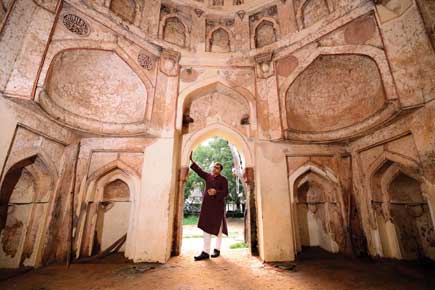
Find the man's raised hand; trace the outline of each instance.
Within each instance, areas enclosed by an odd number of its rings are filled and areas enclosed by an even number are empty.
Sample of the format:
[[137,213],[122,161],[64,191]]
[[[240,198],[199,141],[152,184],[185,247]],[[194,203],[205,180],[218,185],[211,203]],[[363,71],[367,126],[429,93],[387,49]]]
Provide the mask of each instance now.
[[208,194],[208,195],[212,196],[216,195],[216,189],[212,188],[211,188],[207,190]]

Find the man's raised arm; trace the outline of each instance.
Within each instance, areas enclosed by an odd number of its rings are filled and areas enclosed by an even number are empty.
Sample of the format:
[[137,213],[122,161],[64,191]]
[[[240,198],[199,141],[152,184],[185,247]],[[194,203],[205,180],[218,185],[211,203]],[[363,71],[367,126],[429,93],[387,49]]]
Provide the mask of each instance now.
[[194,161],[192,155],[192,151],[190,154],[190,160],[192,163],[190,167],[190,168],[198,174],[201,178],[206,179],[207,179],[208,173],[202,170],[200,166],[197,165]]

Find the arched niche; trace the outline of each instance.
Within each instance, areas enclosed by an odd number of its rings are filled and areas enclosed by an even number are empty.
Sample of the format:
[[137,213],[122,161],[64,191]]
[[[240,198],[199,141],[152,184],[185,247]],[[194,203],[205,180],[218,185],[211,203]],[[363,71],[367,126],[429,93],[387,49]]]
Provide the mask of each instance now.
[[371,177],[371,199],[372,205],[371,209],[376,221],[382,250],[384,256],[410,260],[428,258],[434,258],[432,253],[434,249],[435,240],[434,227],[430,211],[429,205],[421,190],[421,179],[418,165],[414,165],[411,163],[400,163],[390,159],[384,159],[376,168]]
[[220,53],[231,52],[231,38],[230,34],[225,28],[221,27],[217,27],[217,28],[210,32],[208,39],[209,45],[208,43],[209,47],[208,51],[213,52]]
[[46,90],[42,91],[40,97],[40,102],[42,106],[48,113],[72,126],[99,132],[113,129],[119,133],[127,133],[129,127],[140,127],[144,122],[148,90],[148,86],[129,64],[114,51],[94,49],[68,49],[60,52],[52,59],[45,83]]
[[267,18],[260,21],[255,28],[254,32],[255,34],[254,38],[254,42],[255,48],[261,48],[265,46],[269,45],[277,41],[277,25],[275,21]]
[[132,23],[134,22],[136,14],[137,5],[136,0],[111,0],[110,3],[109,9],[120,17],[125,21]]
[[429,206],[422,194],[420,187],[420,183],[415,178],[408,175],[399,169],[394,175],[388,186],[389,204],[390,216],[395,226],[397,238],[402,258],[407,260],[428,258],[434,249],[435,241],[434,226],[431,219]]
[[85,189],[84,204],[80,213],[78,229],[76,236],[77,247],[76,257],[93,255],[105,250],[109,246],[125,234],[127,234],[127,238],[125,243],[120,249],[126,257],[132,257],[135,245],[135,234],[134,227],[139,217],[139,213],[136,202],[138,200],[140,191],[140,179],[137,172],[119,159],[101,167],[90,176],[86,183]]
[[[97,244],[93,246],[94,253],[97,251],[101,251],[106,249],[125,234],[127,234],[129,225],[129,218],[131,209],[130,194],[130,189],[127,183],[120,178],[116,178],[115,180],[109,181],[104,185],[102,201],[99,203],[97,212],[94,242]],[[124,252],[125,250],[125,244],[117,251]]]
[[336,252],[344,250],[346,240],[344,220],[340,205],[337,199],[338,192],[337,187],[332,181],[315,171],[307,170],[294,180],[293,189],[295,204],[294,208],[295,212],[294,217],[295,218],[297,247],[300,252],[303,247],[311,247],[315,246],[320,247],[329,252]]
[[184,24],[178,17],[174,16],[169,16],[165,18],[163,26],[163,31],[162,36],[163,40],[176,45],[180,47],[186,47],[186,38],[188,32],[185,25]]
[[288,88],[285,95],[285,101],[287,128],[299,132],[322,133],[331,132],[361,123],[377,113],[384,107],[386,98],[383,82],[376,62],[368,56],[356,54],[340,54],[336,55],[319,55],[295,78]]
[[324,167],[310,161],[304,164],[290,174],[289,179],[292,224],[294,229],[293,233],[294,247],[294,252],[301,252],[303,246],[319,246],[328,251],[333,252],[344,251],[346,244],[346,234],[344,230],[346,227],[344,206],[341,187],[338,179],[330,168]]
[[[141,134],[146,131],[144,120],[146,113],[138,121],[133,119],[142,112],[148,109],[145,104],[143,108],[134,108],[138,113],[133,114],[131,120],[125,121],[126,117],[125,110],[131,104],[131,100],[146,104],[149,95],[153,95],[154,87],[144,70],[138,63],[136,59],[132,58],[124,49],[114,43],[100,42],[84,39],[78,43],[74,40],[64,40],[53,44],[42,67],[40,82],[41,89],[37,90],[37,101],[45,112],[51,116],[56,122],[79,131],[96,133],[100,135],[118,135],[129,136]],[[65,92],[67,96],[63,102],[57,102],[64,94],[53,97],[48,88],[51,81],[55,88],[57,83],[53,83],[53,78],[59,71],[61,76],[73,76],[65,82],[65,87],[57,92]],[[104,106],[107,102],[111,103],[109,107],[119,102],[114,95],[122,99],[127,96],[130,101],[121,105],[119,119],[116,113],[106,121],[101,118],[98,110],[105,111]],[[93,59],[89,64],[96,67],[95,72],[103,70],[103,74],[110,74],[108,85],[99,81],[92,72],[92,66],[81,65],[84,60],[96,52],[100,52],[102,57]],[[73,62],[75,67],[80,66],[78,70],[72,71],[68,66],[62,65],[61,59],[66,55],[70,57],[78,56],[79,62]],[[83,105],[77,106],[73,104],[79,100],[87,102],[86,96],[79,91],[91,91],[91,106],[87,107]],[[142,84],[137,83],[138,86],[144,86],[145,93],[131,94],[137,87],[133,84],[139,79]],[[78,77],[86,80],[79,85],[75,86],[73,81]],[[79,73],[81,69],[91,71],[91,75]],[[94,114],[89,114],[95,104],[98,109]],[[116,89],[125,86],[129,88],[117,93]],[[109,93],[105,96],[97,90],[104,90]],[[70,88],[75,90],[74,94],[67,93]],[[72,100],[72,106],[64,105]],[[55,69],[55,65],[61,67],[60,71]],[[70,97],[77,93],[77,99]],[[110,98],[115,98],[114,102],[110,102]],[[107,113],[102,113],[103,117],[107,117]],[[89,83],[93,83],[90,87],[86,88]],[[83,111],[76,109],[84,107]],[[84,59],[79,55],[85,54]],[[137,91],[144,90],[139,87]],[[115,59],[115,63],[110,62]],[[127,73],[118,73],[122,71]],[[123,77],[126,81],[122,81]]]
[[20,160],[7,169],[7,171],[3,178],[0,191],[0,231],[1,235],[0,246],[0,267],[17,267],[25,265],[30,266],[35,266],[40,257],[42,244],[43,235],[49,204],[50,197],[54,189],[55,174],[46,163],[41,155],[35,154]]

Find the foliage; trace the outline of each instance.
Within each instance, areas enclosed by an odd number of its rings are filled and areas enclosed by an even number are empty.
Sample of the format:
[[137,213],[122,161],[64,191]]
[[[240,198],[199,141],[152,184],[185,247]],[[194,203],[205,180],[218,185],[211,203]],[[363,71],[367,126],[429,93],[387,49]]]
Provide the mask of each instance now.
[[183,220],[183,225],[197,225],[199,217],[197,216],[189,215],[191,216],[185,216]]
[[[211,172],[212,166],[215,162],[221,163],[224,167],[221,174],[226,177],[228,181],[229,193],[228,201],[239,202],[240,198],[237,196],[236,183],[236,178],[232,173],[233,161],[233,157],[229,146],[228,141],[214,136],[206,145],[200,144],[193,153],[193,158],[198,165],[206,172]],[[204,180],[191,170],[187,181],[186,181],[184,194],[185,200],[189,197],[193,189],[198,186],[203,189],[205,185]],[[243,187],[241,181],[239,184],[239,192],[243,192]]]
[[230,249],[237,249],[244,248],[248,248],[248,245],[246,243],[242,242],[237,242],[239,243],[235,243],[231,245],[230,244]]

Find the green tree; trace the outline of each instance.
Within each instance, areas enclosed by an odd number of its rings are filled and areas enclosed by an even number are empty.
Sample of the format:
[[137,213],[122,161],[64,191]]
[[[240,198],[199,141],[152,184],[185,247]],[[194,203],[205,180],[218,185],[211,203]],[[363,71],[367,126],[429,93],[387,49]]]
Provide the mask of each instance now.
[[[229,193],[228,201],[236,202],[240,202],[240,199],[236,192],[243,192],[243,186],[239,182],[239,190],[236,189],[236,179],[237,177],[232,174],[233,160],[233,156],[228,141],[214,136],[206,145],[199,145],[193,153],[193,158],[198,165],[204,170],[211,173],[211,167],[216,161],[222,164],[224,168],[221,174],[226,177],[228,181]],[[190,196],[191,190],[198,186],[200,186],[202,190],[205,185],[203,180],[198,175],[191,170],[190,173],[187,182],[186,180],[184,195],[186,200]]]

